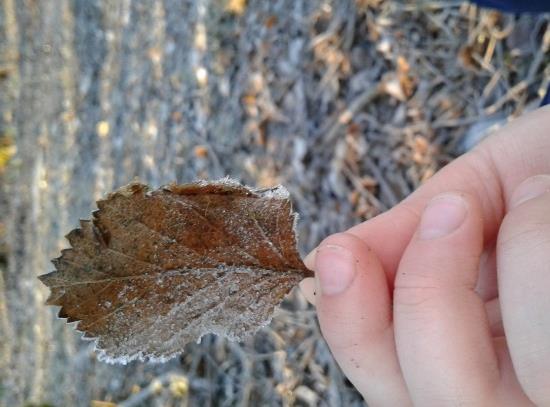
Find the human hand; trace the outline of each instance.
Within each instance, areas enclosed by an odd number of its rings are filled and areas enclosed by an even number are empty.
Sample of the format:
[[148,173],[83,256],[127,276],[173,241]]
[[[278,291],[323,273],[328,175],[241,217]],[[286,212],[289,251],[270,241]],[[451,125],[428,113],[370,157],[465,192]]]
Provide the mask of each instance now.
[[337,362],[370,406],[442,406],[451,405],[480,406],[550,406],[550,108],[546,107],[519,118],[443,169],[414,193],[390,211],[346,231],[328,237],[306,259],[306,265],[315,270],[315,279],[305,279],[300,286],[307,298],[315,304],[322,332]]

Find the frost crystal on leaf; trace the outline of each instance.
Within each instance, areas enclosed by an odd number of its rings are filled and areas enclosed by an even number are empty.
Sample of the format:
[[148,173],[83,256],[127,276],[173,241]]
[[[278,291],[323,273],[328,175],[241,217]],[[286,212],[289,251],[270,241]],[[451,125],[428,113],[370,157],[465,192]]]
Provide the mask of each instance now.
[[294,227],[297,216],[292,210],[287,189],[281,186],[270,189],[253,189],[227,178],[214,182],[203,181],[181,185],[171,184],[152,191],[145,185],[134,182],[119,189],[100,202],[92,220],[82,220],[79,227],[66,235],[72,247],[62,251],[61,256],[52,260],[57,270],[39,277],[52,291],[46,304],[61,306],[59,316],[77,324],[85,339],[95,339],[102,360],[123,363],[136,359],[164,361],[182,352],[185,344],[199,340],[204,334],[215,333],[238,341],[270,322],[274,308],[300,279],[312,274],[303,264],[297,251]]

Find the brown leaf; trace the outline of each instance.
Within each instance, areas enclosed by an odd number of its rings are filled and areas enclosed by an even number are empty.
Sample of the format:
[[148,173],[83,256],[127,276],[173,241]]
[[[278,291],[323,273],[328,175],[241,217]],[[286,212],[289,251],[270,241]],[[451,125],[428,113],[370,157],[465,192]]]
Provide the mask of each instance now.
[[39,278],[52,290],[46,304],[62,306],[58,316],[78,323],[77,329],[84,332],[84,338],[96,338],[100,356],[109,361],[125,362],[135,359],[166,359],[181,353],[186,343],[199,340],[204,334],[215,333],[236,340],[242,339],[268,323],[275,307],[303,277],[311,275],[302,262],[296,249],[294,226],[296,219],[286,190],[281,186],[270,189],[251,189],[228,179],[213,182],[202,182],[180,185],[173,184],[150,192],[146,185],[134,183],[124,186],[97,203],[100,210],[93,212],[93,219],[80,221],[81,227],[70,232],[67,236],[72,248],[63,250],[61,256],[53,260],[56,270]]

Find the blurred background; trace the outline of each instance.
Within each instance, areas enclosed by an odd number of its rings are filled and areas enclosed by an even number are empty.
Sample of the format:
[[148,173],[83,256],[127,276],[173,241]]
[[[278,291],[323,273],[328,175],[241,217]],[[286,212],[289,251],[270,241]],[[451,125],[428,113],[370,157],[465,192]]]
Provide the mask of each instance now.
[[137,177],[156,188],[165,183],[229,176],[256,187],[285,184],[300,215],[299,244],[304,255],[324,237],[383,212],[404,198],[442,167],[501,124],[539,105],[550,79],[550,34],[548,14],[504,14],[460,1],[318,0],[71,0],[2,0],[0,8],[0,406],[255,406],[259,405],[346,406],[361,405],[362,399],[340,372],[319,332],[314,311],[296,290],[284,301],[270,325],[244,343],[232,343],[212,335],[187,346],[182,356],[164,364],[131,363],[123,367],[97,362],[89,342],[82,341],[72,327],[57,319],[55,309],[43,306],[48,291],[35,277],[54,269],[50,262],[67,243],[63,236],[95,208],[95,199]]

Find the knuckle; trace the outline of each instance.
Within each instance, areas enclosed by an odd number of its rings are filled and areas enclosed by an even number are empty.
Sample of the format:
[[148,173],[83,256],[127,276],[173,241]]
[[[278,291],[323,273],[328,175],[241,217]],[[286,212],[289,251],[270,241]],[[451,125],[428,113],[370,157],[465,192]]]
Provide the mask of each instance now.
[[430,320],[433,313],[437,311],[438,307],[439,289],[435,286],[397,286],[394,290],[394,312],[397,314],[402,315],[408,319],[421,320],[425,319]]
[[395,288],[406,288],[410,287],[419,288],[438,288],[442,289],[462,287],[467,288],[474,288],[476,281],[476,276],[465,271],[479,267],[480,257],[479,253],[448,253],[444,251],[440,251],[422,256],[417,256],[413,259],[408,259],[408,265],[399,269],[396,276]]
[[404,288],[423,288],[436,287],[440,285],[442,280],[442,275],[441,271],[445,269],[445,264],[436,257],[438,256],[416,256],[413,258],[408,258],[405,265],[401,265],[396,275],[395,289]]

